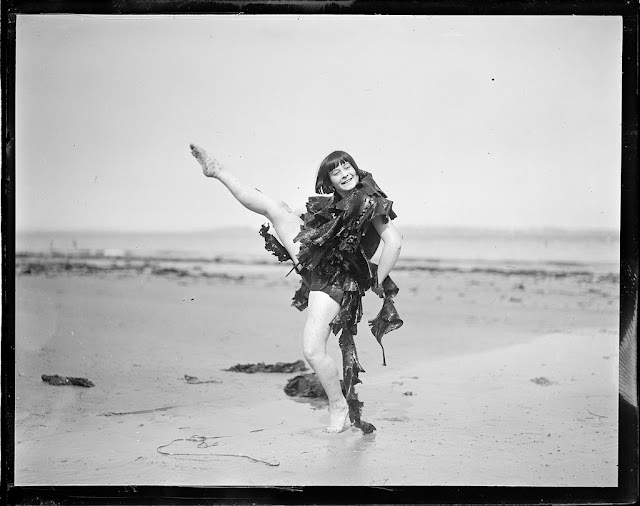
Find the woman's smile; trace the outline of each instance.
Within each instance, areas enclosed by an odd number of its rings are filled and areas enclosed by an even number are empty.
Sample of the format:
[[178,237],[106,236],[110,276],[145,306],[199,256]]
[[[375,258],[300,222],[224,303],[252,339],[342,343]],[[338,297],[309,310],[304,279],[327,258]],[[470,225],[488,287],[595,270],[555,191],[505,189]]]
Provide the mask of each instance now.
[[357,174],[354,168],[348,162],[335,167],[329,174],[330,179],[334,187],[339,193],[344,195],[354,188],[357,184],[359,182]]

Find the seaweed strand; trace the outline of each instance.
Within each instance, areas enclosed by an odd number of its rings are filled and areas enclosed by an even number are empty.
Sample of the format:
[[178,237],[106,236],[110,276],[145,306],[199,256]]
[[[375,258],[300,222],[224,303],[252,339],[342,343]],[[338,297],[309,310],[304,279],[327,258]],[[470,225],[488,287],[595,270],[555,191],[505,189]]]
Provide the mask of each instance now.
[[367,434],[372,432],[376,429],[374,425],[361,419],[362,407],[365,405],[359,400],[354,386],[361,382],[359,375],[360,372],[365,372],[359,362],[353,336],[349,330],[345,328],[342,332],[339,339],[339,344],[343,358],[343,369],[344,383],[346,394],[346,399],[349,406],[349,417],[352,424]]

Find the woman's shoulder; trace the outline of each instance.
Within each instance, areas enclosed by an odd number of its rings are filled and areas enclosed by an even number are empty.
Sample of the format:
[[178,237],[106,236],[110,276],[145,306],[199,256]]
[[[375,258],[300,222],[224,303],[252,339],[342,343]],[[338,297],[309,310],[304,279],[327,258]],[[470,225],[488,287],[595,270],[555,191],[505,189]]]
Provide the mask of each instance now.
[[369,195],[378,197],[387,198],[386,193],[378,186],[373,177],[370,173],[362,171],[364,174],[360,181],[363,190]]
[[394,220],[397,216],[393,209],[393,201],[389,200],[386,194],[377,184],[370,173],[366,173],[361,182],[363,191],[369,196],[374,203],[374,207],[370,217],[371,221],[375,218],[380,218],[385,222],[389,219]]

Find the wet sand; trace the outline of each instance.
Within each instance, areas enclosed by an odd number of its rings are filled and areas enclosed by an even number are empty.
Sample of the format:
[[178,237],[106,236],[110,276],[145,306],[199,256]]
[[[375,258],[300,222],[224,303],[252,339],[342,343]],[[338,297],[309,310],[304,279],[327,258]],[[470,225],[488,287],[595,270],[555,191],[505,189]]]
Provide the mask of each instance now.
[[[282,268],[268,267],[263,273],[243,278],[211,278],[105,271],[88,273],[44,271],[16,276],[16,370],[15,485],[85,484],[108,485],[391,485],[617,486],[618,284],[589,282],[579,278],[492,273],[428,272],[399,271],[393,277],[402,289],[396,303],[406,325],[384,338],[388,366],[383,368],[381,351],[365,322],[379,310],[379,301],[372,294],[364,298],[365,313],[356,342],[364,372],[358,392],[364,405],[363,418],[379,429],[369,436],[353,428],[336,435],[321,432],[329,417],[325,404],[291,399],[282,392],[287,380],[297,374],[245,374],[222,371],[236,363],[291,362],[302,358],[300,334],[306,316],[288,305],[297,281]],[[84,377],[96,383],[94,388],[48,385],[41,380],[42,373]],[[185,375],[221,382],[188,384]],[[332,338],[329,351],[339,360],[337,338]]]

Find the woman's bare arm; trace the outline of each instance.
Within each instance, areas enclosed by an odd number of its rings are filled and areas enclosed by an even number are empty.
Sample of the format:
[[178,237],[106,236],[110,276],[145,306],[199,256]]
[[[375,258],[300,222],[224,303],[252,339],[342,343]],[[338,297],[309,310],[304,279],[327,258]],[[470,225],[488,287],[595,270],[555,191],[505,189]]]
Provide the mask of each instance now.
[[381,216],[373,220],[373,224],[376,230],[379,234],[383,242],[383,247],[380,258],[378,268],[378,277],[377,281],[380,286],[393,268],[400,254],[402,243],[402,236],[390,220],[385,223]]

